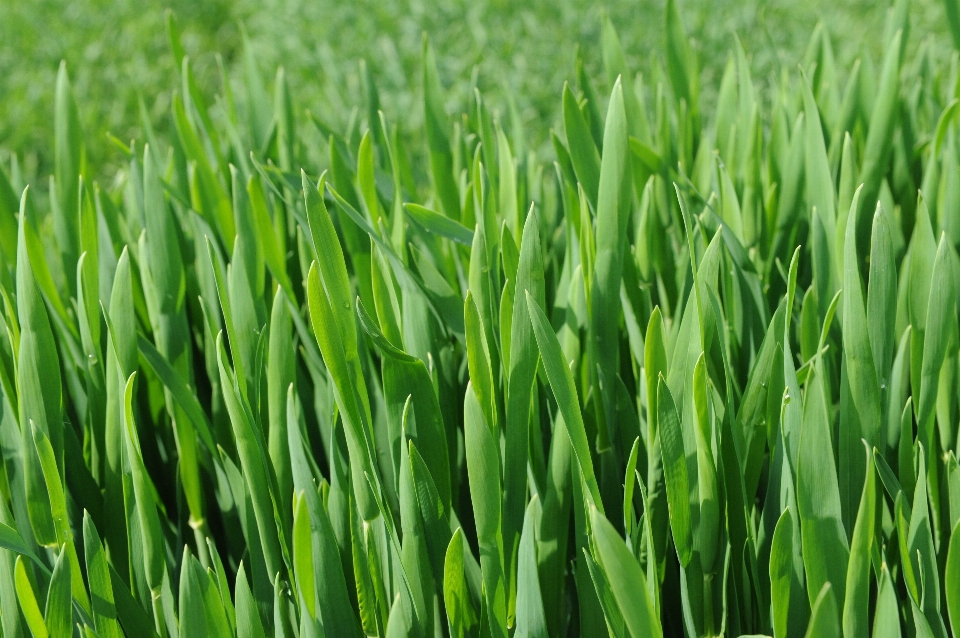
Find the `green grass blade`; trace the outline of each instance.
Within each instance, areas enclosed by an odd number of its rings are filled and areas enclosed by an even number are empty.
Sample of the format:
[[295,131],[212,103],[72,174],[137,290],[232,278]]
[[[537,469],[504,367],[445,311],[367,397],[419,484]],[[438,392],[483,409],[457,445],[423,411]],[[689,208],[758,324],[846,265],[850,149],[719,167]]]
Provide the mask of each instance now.
[[[359,381],[347,358],[344,340],[349,338],[341,332],[329,299],[321,281],[318,269],[314,262],[308,275],[308,298],[312,323],[325,362],[336,388],[336,402],[346,425],[347,441],[350,450],[352,482],[360,511],[366,521],[375,518],[377,509],[363,472],[372,472],[373,463],[367,423],[362,417],[355,385]],[[355,323],[350,323],[351,327],[355,330]]]
[[441,502],[445,508],[449,508],[451,495],[450,461],[441,408],[425,365],[422,361],[391,346],[373,324],[372,320],[358,299],[358,314],[365,329],[385,356],[382,362],[384,402],[390,419],[401,420],[409,397],[416,415],[406,436],[424,451],[424,458],[436,483]]
[[97,632],[102,638],[120,638],[122,634],[118,622],[108,561],[95,526],[89,515],[85,511],[83,521],[83,531],[85,566],[91,593],[92,613]]
[[196,428],[201,440],[212,453],[216,454],[216,445],[214,441],[212,425],[194,393],[177,371],[157,348],[140,334],[137,338],[137,343],[144,367],[160,378],[164,385],[171,393],[177,402],[180,408]]
[[[17,390],[19,402],[20,429],[26,443],[30,442],[29,435],[33,423],[49,437],[57,466],[63,467],[63,430],[61,416],[61,386],[59,361],[46,309],[33,276],[32,259],[28,256],[26,242],[27,190],[21,200],[18,239],[17,264],[17,304],[20,333],[17,374]],[[42,545],[56,543],[56,531],[48,508],[43,507],[45,490],[38,458],[32,453],[32,444],[24,456],[24,470],[26,477],[26,494],[30,509],[30,519],[37,542]]]
[[814,600],[810,619],[805,638],[841,638],[841,629],[837,611],[836,598],[830,583],[826,582]]
[[274,517],[275,508],[271,493],[273,487],[264,464],[266,455],[254,429],[250,409],[242,399],[238,387],[238,381],[227,360],[220,333],[216,344],[221,387],[224,394],[224,399],[229,415],[243,472],[253,503],[254,513],[262,544],[262,549],[269,573],[274,575],[285,571],[280,549],[280,533]]
[[193,183],[191,187],[191,204],[210,225],[218,230],[220,241],[229,244],[237,234],[229,197],[225,188],[216,175],[197,132],[189,121],[182,98],[178,93],[174,93],[172,102],[174,122],[183,150],[191,162],[195,164]]
[[713,430],[710,403],[708,396],[709,390],[705,358],[702,353],[694,367],[693,380],[694,405],[696,410],[697,473],[699,500],[699,520],[697,532],[701,566],[705,575],[712,576],[715,571],[715,564],[720,547],[721,529],[719,492],[717,478],[717,468],[712,450]]
[[940,372],[946,352],[951,326],[956,320],[956,300],[955,281],[951,271],[949,246],[945,235],[941,237],[931,273],[929,299],[927,304],[926,323],[924,328],[920,390],[917,408],[917,421],[924,436],[924,444],[929,446],[932,442],[930,428],[937,397]]
[[564,126],[572,164],[578,180],[583,187],[591,206],[595,209],[597,205],[597,195],[599,188],[600,162],[600,156],[591,136],[589,126],[584,119],[576,100],[569,86],[565,84],[563,91],[562,106]]
[[[287,431],[294,487],[298,494],[304,494],[310,523],[313,562],[311,568],[314,574],[318,603],[317,611],[325,627],[338,635],[349,636],[358,634],[359,627],[350,605],[340,552],[328,512],[315,486],[312,473],[309,467],[297,413],[294,388],[291,384],[287,393]],[[238,627],[240,622],[239,592],[237,598]]]
[[516,625],[514,637],[531,638],[546,638],[548,634],[537,568],[536,541],[535,534],[540,525],[542,510],[539,500],[535,495],[527,505],[519,549],[517,572]]
[[[886,392],[881,392],[881,402],[890,397],[891,369],[896,349],[896,295],[898,275],[893,252],[889,224],[883,211],[878,208],[873,217],[871,240],[870,265],[867,295],[867,323],[874,363],[880,388],[886,387]],[[888,410],[880,409],[885,415]]]
[[490,351],[486,336],[485,327],[471,291],[468,291],[464,306],[466,341],[468,368],[473,386],[484,412],[485,418],[495,432],[499,430],[496,394],[490,360]]
[[[419,631],[426,635],[433,634],[433,615],[427,612],[427,603],[435,589],[412,470],[409,451],[412,444],[404,435],[401,441],[401,451],[399,493],[402,539],[401,560],[410,586],[409,596],[414,608]],[[404,433],[415,428],[415,419],[409,400],[403,416],[402,426]]]
[[174,218],[164,198],[157,170],[153,165],[153,157],[148,146],[144,151],[143,162],[144,188],[143,186],[148,252],[145,256],[149,265],[151,277],[158,295],[157,305],[160,313],[171,313],[176,311],[183,302],[184,288],[183,262],[174,224]]
[[[642,142],[650,141],[650,134],[645,107],[640,102],[626,62],[620,39],[612,22],[608,16],[603,17],[601,31],[601,43],[605,73],[611,87],[619,77],[624,87],[624,104],[631,136]],[[643,184],[638,184],[639,189]]]
[[110,565],[111,582],[118,616],[121,626],[126,635],[144,636],[150,638],[156,638],[157,634],[145,612],[139,605],[115,569]]
[[916,613],[922,614],[934,635],[942,638],[947,635],[940,609],[941,591],[943,584],[940,580],[929,511],[926,454],[925,448],[921,444],[917,457],[917,478],[908,530],[903,530],[906,534],[905,543],[901,542],[901,553],[906,549],[908,555],[900,555],[904,566],[909,562],[918,586],[914,601],[917,605]]
[[869,609],[871,554],[873,548],[876,513],[876,474],[874,470],[873,457],[869,446],[865,446],[867,455],[866,478],[854,528],[847,571],[842,623],[844,636],[858,636],[865,637],[869,635]]
[[668,75],[675,95],[686,102],[691,112],[697,113],[699,106],[699,80],[696,64],[680,14],[679,4],[678,0],[668,0],[665,10],[665,24],[664,28]]
[[799,460],[797,472],[797,501],[802,533],[803,557],[807,580],[807,592],[812,608],[824,584],[830,582],[833,596],[844,594],[849,552],[849,545],[842,521],[840,497],[822,380],[818,373],[807,385],[799,445]]
[[180,630],[184,635],[197,636],[201,638],[207,636],[207,626],[200,586],[192,565],[193,557],[188,548],[184,548],[179,584],[179,606],[178,617]]
[[611,94],[604,132],[604,143],[600,169],[596,224],[596,253],[591,287],[589,345],[590,366],[600,375],[594,386],[603,391],[605,422],[598,423],[597,451],[604,451],[610,447],[616,412],[614,398],[619,350],[617,346],[620,309],[620,293],[622,274],[622,263],[631,198],[631,180],[630,153],[627,141],[627,125],[621,84],[616,82]]
[[588,502],[592,502],[602,514],[603,506],[597,483],[585,427],[581,413],[577,390],[570,368],[565,364],[560,344],[548,320],[532,296],[528,293],[526,299],[534,332],[546,374],[552,389],[569,436],[582,479],[587,489],[586,497]]
[[450,635],[456,638],[460,638],[466,635],[474,626],[477,622],[476,614],[469,600],[466,582],[464,576],[464,542],[462,529],[458,528],[454,533],[446,550],[444,562],[443,597]]
[[257,604],[254,599],[248,583],[243,563],[241,563],[236,578],[236,595],[237,632],[238,638],[266,638],[263,624],[257,609]]
[[484,584],[487,619],[492,631],[506,635],[506,583],[504,579],[500,471],[499,453],[493,435],[485,421],[480,405],[472,386],[468,384],[464,403],[465,445],[471,500],[474,511]]
[[853,519],[857,493],[862,491],[863,457],[858,451],[860,438],[864,438],[871,447],[879,445],[881,409],[879,384],[870,341],[870,330],[864,331],[863,326],[868,325],[859,272],[859,261],[856,248],[856,225],[855,221],[861,189],[857,190],[851,206],[850,222],[846,227],[843,285],[842,329],[844,341],[843,353],[850,391],[857,414],[855,422],[859,427],[848,427],[843,429],[839,448],[840,452],[841,501],[844,517],[848,527]]
[[256,236],[263,253],[263,259],[271,274],[285,291],[292,291],[292,285],[289,279],[286,261],[281,240],[283,236],[277,234],[267,206],[267,202],[260,179],[256,176],[251,176],[247,182],[246,188],[252,214]]
[[411,440],[409,454],[414,485],[432,570],[435,583],[443,583],[445,553],[449,545],[451,535],[448,508],[444,505],[429,468],[418,450]]
[[313,619],[317,617],[316,602],[316,585],[313,570],[313,556],[309,514],[303,493],[294,496],[292,538],[292,557],[297,590],[302,601],[302,605]]
[[790,614],[792,601],[799,595],[792,590],[802,587],[802,583],[798,582],[795,575],[793,561],[793,523],[789,507],[782,513],[776,526],[771,545],[769,567],[772,618],[774,638],[783,638],[796,632],[797,621]]
[[65,61],[61,61],[56,80],[54,118],[55,140],[54,158],[56,191],[57,198],[54,210],[54,229],[57,242],[62,251],[61,256],[66,272],[70,273],[75,265],[80,253],[80,235],[78,222],[79,200],[79,182],[81,173],[85,171],[85,155],[82,131],[80,127],[79,116]]
[[722,220],[732,231],[742,243],[744,239],[744,223],[741,209],[733,182],[726,168],[718,156],[717,161],[717,166],[720,177],[720,192],[721,200],[720,215]]
[[268,416],[268,454],[277,479],[279,508],[284,518],[288,516],[286,504],[291,500],[293,493],[293,483],[289,453],[287,427],[287,390],[296,380],[296,354],[293,337],[293,327],[289,308],[282,291],[278,289],[273,301],[270,320],[268,354],[266,363]]
[[45,509],[51,519],[55,536],[53,547],[60,547],[71,539],[71,533],[69,527],[65,492],[61,477],[57,469],[55,456],[49,439],[35,423],[30,421],[30,431],[32,438],[32,450],[27,454],[35,453],[39,461],[39,468],[48,499],[46,507],[43,503],[34,504],[30,513],[39,512],[41,508]]
[[[511,574],[522,528],[526,498],[530,424],[530,407],[537,394],[535,379],[540,354],[536,347],[537,341],[531,328],[530,311],[524,297],[534,299],[539,306],[544,305],[545,295],[543,274],[544,270],[538,215],[532,209],[524,223],[510,325],[510,338],[508,366],[505,406],[505,446],[503,462],[504,495],[503,530],[504,550],[509,559]],[[511,600],[516,595],[512,591]]]
[[23,539],[17,530],[0,522],[0,547],[31,559],[35,565],[41,569],[47,575],[49,575],[49,570],[44,563],[30,548]]
[[956,523],[952,529],[946,563],[946,568],[944,582],[948,611],[953,634],[957,635],[960,630],[960,523]]
[[670,523],[674,541],[681,566],[686,567],[691,560],[693,549],[693,538],[691,524],[691,506],[689,498],[689,487],[686,456],[680,420],[672,394],[662,375],[658,381],[658,418]]
[[71,565],[66,544],[64,545],[57,558],[48,590],[44,614],[44,623],[48,632],[54,636],[69,636],[72,623],[71,594]]
[[17,247],[17,214],[19,207],[19,199],[4,168],[0,167],[0,248],[5,258],[0,264],[11,267],[15,264],[11,263],[15,258]]
[[15,572],[17,598],[20,604],[20,609],[34,638],[46,638],[49,634],[39,607],[30,577],[27,572],[25,564],[21,557],[17,557]]
[[900,620],[898,609],[897,593],[888,566],[883,564],[880,572],[877,596],[877,603],[873,623],[873,630],[872,637],[877,638],[900,638],[901,632]]
[[133,393],[136,373],[132,373],[126,381],[124,393],[124,425],[125,457],[129,463],[135,502],[136,513],[143,545],[142,552],[144,563],[144,571],[148,585],[154,597],[158,597],[166,569],[165,553],[156,502],[154,498],[155,490],[152,485],[141,455],[139,440],[133,413]]
[[886,163],[892,150],[892,134],[898,118],[901,57],[901,44],[904,34],[898,31],[887,47],[874,102],[869,121],[869,127],[865,144],[859,182],[865,185],[861,206],[868,210],[874,207],[880,188],[880,183],[886,171]]
[[508,140],[499,125],[495,125],[497,136],[498,171],[498,200],[500,217],[513,234],[520,234],[522,218],[520,219],[523,209],[521,205],[517,200],[517,181],[515,164]]
[[448,126],[447,117],[444,111],[442,91],[439,79],[435,57],[425,33],[422,44],[422,81],[425,124],[431,175],[445,215],[453,220],[460,220],[459,196],[453,168],[453,160],[447,130]]
[[473,241],[473,231],[461,224],[457,221],[420,205],[411,203],[405,203],[404,208],[409,216],[418,224],[428,231],[437,235],[457,242],[470,247]]
[[659,618],[655,615],[653,606],[647,593],[646,582],[643,571],[630,551],[614,528],[596,508],[591,508],[591,526],[597,561],[603,570],[626,625],[632,635],[656,638],[663,635]]

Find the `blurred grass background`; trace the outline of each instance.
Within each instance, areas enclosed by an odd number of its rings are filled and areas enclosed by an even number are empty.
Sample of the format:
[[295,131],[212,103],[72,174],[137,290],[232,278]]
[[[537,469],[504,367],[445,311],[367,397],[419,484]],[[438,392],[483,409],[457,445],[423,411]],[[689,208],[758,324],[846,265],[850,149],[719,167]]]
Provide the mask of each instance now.
[[[631,68],[646,73],[651,67],[651,52],[662,45],[663,1],[595,1],[421,0],[339,1],[329,0],[71,0],[0,0],[0,148],[19,155],[27,182],[52,171],[53,134],[52,115],[56,72],[61,59],[66,60],[80,109],[90,164],[106,175],[123,157],[107,140],[107,131],[125,141],[139,136],[138,95],[142,95],[151,120],[160,132],[170,128],[169,101],[179,82],[166,35],[165,9],[173,8],[201,87],[210,99],[222,92],[216,54],[220,53],[234,83],[241,81],[245,32],[268,91],[278,65],[284,65],[298,112],[308,109],[335,126],[344,126],[352,108],[363,104],[358,71],[361,57],[372,68],[386,116],[409,132],[420,126],[419,90],[421,38],[425,31],[435,48],[450,111],[464,110],[475,77],[489,103],[505,117],[512,98],[532,148],[542,147],[556,119],[563,80],[572,79],[577,44],[602,96],[608,90],[600,72],[599,31],[602,12],[607,12],[618,29]],[[878,62],[888,3],[865,0],[780,0],[762,1],[684,0],[682,10],[687,31],[695,38],[702,71],[703,100],[710,106],[735,33],[740,37],[757,77],[768,78],[796,67],[816,23],[822,20],[834,46],[839,67],[844,73],[855,56],[869,55]],[[951,50],[941,1],[912,0],[910,50],[933,38],[940,52]],[[757,86],[768,97],[763,80]]]

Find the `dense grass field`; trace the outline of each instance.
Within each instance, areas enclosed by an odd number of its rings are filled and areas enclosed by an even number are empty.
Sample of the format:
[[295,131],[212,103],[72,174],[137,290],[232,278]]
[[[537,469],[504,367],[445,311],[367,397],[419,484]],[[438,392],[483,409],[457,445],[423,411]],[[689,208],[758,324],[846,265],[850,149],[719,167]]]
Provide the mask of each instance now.
[[[238,94],[245,66],[243,27],[265,83],[282,64],[291,83],[297,118],[307,107],[345,128],[352,108],[364,102],[358,64],[363,58],[375,76],[386,115],[402,118],[405,133],[421,135],[423,121],[419,101],[420,40],[427,31],[435,48],[447,112],[466,112],[476,82],[493,109],[506,116],[512,99],[531,145],[550,158],[549,128],[560,125],[559,87],[574,76],[576,46],[603,100],[610,94],[599,45],[601,17],[605,12],[616,25],[632,73],[650,73],[652,56],[663,51],[663,2],[592,1],[467,2],[463,0],[351,2],[272,0],[103,2],[95,0],[12,2],[0,3],[0,153],[16,151],[32,181],[53,171],[53,128],[50,124],[59,61],[67,60],[90,162],[104,180],[111,177],[123,160],[106,138],[107,131],[124,141],[142,137],[138,98],[142,96],[153,125],[164,135],[175,134],[170,118],[170,99],[179,82],[177,65],[170,53],[164,15],[168,6],[176,12],[186,53],[191,56],[199,87],[215,119],[220,113],[214,97],[222,92],[217,57],[221,56]],[[712,109],[734,33],[740,37],[763,98],[769,99],[769,83],[785,69],[792,73],[803,56],[816,23],[822,20],[830,33],[842,80],[855,58],[866,52],[879,64],[885,46],[881,37],[889,4],[867,0],[775,0],[740,2],[689,0],[682,5],[685,23],[700,62],[703,105]],[[911,57],[921,43],[932,39],[937,60],[949,57],[950,37],[940,0],[910,0],[912,32],[907,49]]]
[[82,2],[66,7],[4,3],[0,12],[0,199],[0,637],[95,637],[586,636],[959,637],[960,613],[960,7],[957,1],[809,6],[783,2],[726,6],[668,0],[664,5],[359,3],[347,8],[265,2],[156,8]]

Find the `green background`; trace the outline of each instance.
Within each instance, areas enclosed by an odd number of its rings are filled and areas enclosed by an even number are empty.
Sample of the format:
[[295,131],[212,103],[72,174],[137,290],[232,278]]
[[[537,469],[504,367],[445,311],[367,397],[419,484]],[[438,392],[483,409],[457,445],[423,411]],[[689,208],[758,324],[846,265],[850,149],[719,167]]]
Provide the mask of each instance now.
[[[154,125],[162,132],[169,130],[170,98],[179,81],[166,37],[165,8],[174,10],[201,86],[209,99],[222,92],[215,54],[220,53],[235,83],[241,82],[244,25],[268,90],[278,64],[285,67],[299,116],[308,108],[334,125],[344,126],[352,106],[362,105],[357,62],[364,57],[373,70],[387,117],[409,132],[418,130],[422,117],[418,94],[421,36],[426,31],[437,53],[441,79],[447,89],[448,112],[462,112],[475,67],[486,100],[499,112],[507,113],[506,88],[514,98],[530,144],[547,149],[549,128],[555,125],[563,80],[573,79],[574,46],[578,43],[600,95],[606,95],[598,44],[601,13],[607,11],[617,28],[632,69],[648,72],[653,51],[662,49],[663,2],[513,1],[462,0],[442,2],[416,1],[208,0],[202,1],[113,0],[31,1],[0,0],[0,153],[17,152],[28,182],[52,172],[53,96],[58,62],[66,59],[80,111],[89,161],[104,177],[125,160],[105,138],[108,131],[125,141],[139,137],[138,93],[142,94]],[[766,79],[798,64],[817,20],[822,20],[833,41],[839,68],[845,73],[851,61],[865,50],[879,63],[887,3],[861,0],[687,1],[681,5],[686,28],[694,40],[702,70],[703,110],[709,113],[734,33],[741,38],[763,98],[770,98]],[[926,39],[933,38],[938,56],[951,50],[941,2],[914,0],[910,7],[911,31],[907,60]]]

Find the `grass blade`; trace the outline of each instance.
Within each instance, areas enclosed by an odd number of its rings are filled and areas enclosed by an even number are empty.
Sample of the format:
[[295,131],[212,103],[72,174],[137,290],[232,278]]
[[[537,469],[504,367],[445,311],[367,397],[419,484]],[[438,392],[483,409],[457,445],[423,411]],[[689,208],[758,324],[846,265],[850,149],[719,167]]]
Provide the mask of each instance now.
[[594,534],[593,540],[598,563],[606,575],[607,580],[621,612],[625,623],[632,635],[656,638],[663,635],[659,619],[655,614],[653,606],[647,594],[646,582],[641,568],[623,541],[613,527],[596,508],[591,508],[591,528]]
[[662,375],[658,381],[658,417],[670,522],[674,541],[681,565],[685,568],[691,560],[693,549],[693,541],[686,455],[680,421],[672,394]]
[[602,513],[602,503],[596,479],[585,428],[579,405],[578,395],[570,368],[565,364],[559,342],[549,322],[535,300],[528,292],[526,298],[531,320],[545,371],[564,421],[578,465],[582,479],[587,489],[585,496]]

